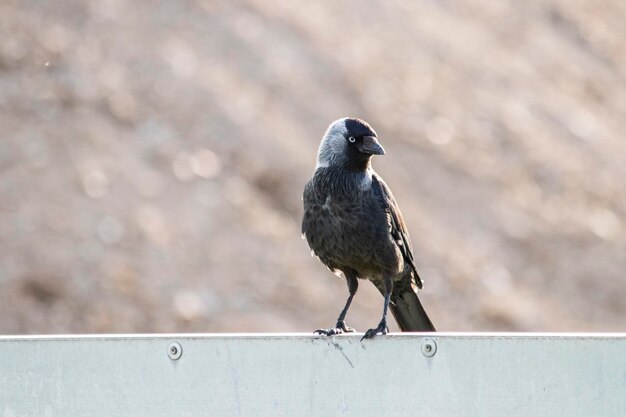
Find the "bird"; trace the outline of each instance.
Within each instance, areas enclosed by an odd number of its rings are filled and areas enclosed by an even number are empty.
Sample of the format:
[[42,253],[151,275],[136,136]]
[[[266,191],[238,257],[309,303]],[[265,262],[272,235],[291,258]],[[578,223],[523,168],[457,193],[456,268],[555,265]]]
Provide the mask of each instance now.
[[332,122],[324,134],[319,146],[314,173],[304,187],[303,200],[302,236],[306,239],[313,255],[335,274],[344,276],[348,287],[348,298],[338,317],[335,327],[315,330],[316,334],[329,336],[356,331],[346,325],[346,316],[358,288],[359,279],[366,279],[372,282],[384,297],[382,318],[377,326],[366,331],[361,340],[388,333],[387,314],[390,308],[401,331],[415,331],[430,332],[436,330],[417,296],[417,290],[423,288],[423,281],[418,273],[407,227],[398,205],[390,189],[382,178],[372,169],[372,157],[376,155],[386,155],[376,133],[368,123],[358,118],[345,117]]

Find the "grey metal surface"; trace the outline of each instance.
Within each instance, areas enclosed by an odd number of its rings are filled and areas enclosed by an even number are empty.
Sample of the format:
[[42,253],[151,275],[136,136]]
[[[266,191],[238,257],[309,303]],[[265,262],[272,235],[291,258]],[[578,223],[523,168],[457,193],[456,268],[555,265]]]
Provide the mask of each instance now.
[[[395,334],[360,343],[358,335],[325,338],[308,335],[171,335],[35,337],[0,337],[0,417],[43,416],[166,416],[170,417],[185,416],[445,416],[484,417],[547,416],[626,417],[626,335],[464,334],[439,333],[435,335]],[[180,343],[181,355],[173,361],[170,349],[172,342]],[[435,343],[430,347],[424,345],[426,337]]]

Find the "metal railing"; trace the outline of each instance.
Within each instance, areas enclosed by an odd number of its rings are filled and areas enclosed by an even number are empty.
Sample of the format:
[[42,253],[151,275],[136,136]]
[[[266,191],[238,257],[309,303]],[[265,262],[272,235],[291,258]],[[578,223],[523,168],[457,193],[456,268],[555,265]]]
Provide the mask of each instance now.
[[43,416],[134,416],[290,416],[448,416],[452,417],[583,416],[626,417],[626,334],[463,334],[455,333],[409,334],[390,334],[360,343],[360,335],[329,337],[298,334],[218,334],[30,336],[0,337],[0,417]]

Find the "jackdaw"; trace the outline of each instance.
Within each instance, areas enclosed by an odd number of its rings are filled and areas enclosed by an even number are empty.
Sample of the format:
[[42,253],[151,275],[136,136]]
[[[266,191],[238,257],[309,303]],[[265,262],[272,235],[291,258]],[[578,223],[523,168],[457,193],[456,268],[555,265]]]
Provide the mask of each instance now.
[[305,186],[303,195],[304,213],[302,224],[302,232],[314,254],[333,272],[342,272],[347,281],[349,296],[334,328],[315,330],[317,334],[331,335],[355,331],[346,325],[345,317],[358,287],[358,279],[369,279],[384,296],[383,316],[377,327],[367,330],[363,338],[387,333],[387,311],[389,307],[402,331],[436,331],[418,298],[416,289],[421,289],[423,284],[417,270],[407,229],[401,212],[388,186],[371,167],[371,156],[385,154],[374,130],[364,121],[353,118],[343,118],[332,123],[324,135],[318,151],[316,168],[312,177]]

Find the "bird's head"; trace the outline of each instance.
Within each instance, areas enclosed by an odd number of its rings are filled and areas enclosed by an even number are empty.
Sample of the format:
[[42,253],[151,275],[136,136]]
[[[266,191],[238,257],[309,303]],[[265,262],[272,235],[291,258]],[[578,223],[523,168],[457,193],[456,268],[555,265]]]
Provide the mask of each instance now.
[[324,167],[328,167],[341,166],[348,169],[357,170],[366,170],[370,165],[370,160],[372,155],[384,155],[385,151],[379,143],[377,137],[376,132],[364,121],[354,118],[342,118],[331,123],[322,140],[318,151],[317,162],[317,168]]

